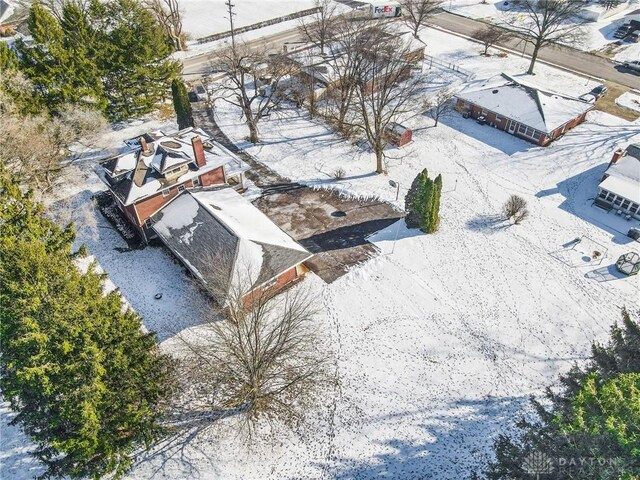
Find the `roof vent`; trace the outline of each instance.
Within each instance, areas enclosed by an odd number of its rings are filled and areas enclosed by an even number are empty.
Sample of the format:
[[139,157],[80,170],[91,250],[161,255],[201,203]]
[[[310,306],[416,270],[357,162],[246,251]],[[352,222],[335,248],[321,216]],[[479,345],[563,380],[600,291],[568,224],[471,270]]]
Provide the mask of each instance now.
[[496,94],[500,91],[498,89],[494,89],[492,92],[494,94]]

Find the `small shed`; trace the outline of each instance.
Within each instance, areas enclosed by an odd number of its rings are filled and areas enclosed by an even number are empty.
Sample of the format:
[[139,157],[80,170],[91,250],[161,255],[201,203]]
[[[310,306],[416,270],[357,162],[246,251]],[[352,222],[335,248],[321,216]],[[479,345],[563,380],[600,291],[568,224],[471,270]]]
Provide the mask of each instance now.
[[409,129],[398,123],[392,122],[386,127],[385,131],[389,142],[397,147],[401,147],[408,144],[412,141],[412,130]]
[[620,256],[616,263],[616,267],[620,272],[630,276],[637,274],[640,270],[640,255],[635,252],[630,252]]

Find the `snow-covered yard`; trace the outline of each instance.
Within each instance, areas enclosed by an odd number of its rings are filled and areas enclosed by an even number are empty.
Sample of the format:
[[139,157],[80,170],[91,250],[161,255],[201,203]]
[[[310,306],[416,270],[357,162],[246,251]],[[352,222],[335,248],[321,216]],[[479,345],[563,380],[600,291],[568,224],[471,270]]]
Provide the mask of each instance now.
[[[605,213],[590,206],[598,182],[615,148],[640,140],[640,126],[599,112],[590,113],[587,121],[545,149],[453,114],[434,127],[431,118],[418,114],[406,122],[414,131],[414,144],[402,150],[389,150],[389,176],[372,174],[376,163],[369,153],[338,138],[319,121],[310,121],[302,110],[287,109],[260,124],[263,143],[248,149],[261,161],[293,180],[393,202],[397,193],[388,180],[399,182],[401,201],[415,175],[425,167],[444,178],[440,231],[428,236],[397,223],[371,237],[382,254],[328,285],[311,275],[303,282],[314,291],[321,310],[318,321],[334,349],[337,385],[309,415],[309,423],[295,432],[264,434],[250,451],[220,423],[197,435],[164,443],[140,460],[128,478],[209,478],[236,479],[335,478],[342,479],[399,478],[462,479],[490,455],[492,440],[526,410],[527,396],[540,392],[574,362],[585,359],[592,341],[605,338],[622,305],[635,309],[640,307],[637,279],[620,277],[610,266],[621,253],[639,249]],[[79,235],[150,329],[157,330],[164,349],[174,350],[173,334],[186,329],[197,336],[199,311],[205,301],[167,252],[157,248],[120,252],[113,249],[126,245],[100,216],[96,229],[81,229]],[[486,59],[477,54],[479,46],[449,35],[428,31],[422,39],[438,51],[436,55],[488,76],[504,71],[521,72],[528,60],[515,57]],[[25,444],[17,433],[3,427],[2,478],[30,479],[34,473],[25,468],[21,451]],[[601,264],[560,261],[558,254],[575,238],[583,236],[609,249]],[[541,65],[536,79],[568,93],[592,88],[586,81]],[[532,215],[521,225],[513,227],[499,217],[500,207],[511,193],[526,198]],[[217,108],[221,128],[240,144],[247,132],[236,110],[222,104]],[[87,188],[71,193],[73,207],[87,203],[90,191],[100,188],[97,178],[87,176]],[[338,166],[345,169],[346,177],[338,182],[330,175]],[[141,132],[132,129],[117,134],[124,138]],[[153,300],[156,292],[164,293],[162,300]]]
[[[604,13],[604,8],[593,1],[588,7],[594,14],[601,13],[603,17],[596,21],[591,21],[584,24],[585,37],[580,44],[572,44],[573,47],[588,51],[600,50],[617,41],[613,36],[617,28],[628,20],[625,16],[636,9],[637,4],[631,2],[622,4],[612,12]],[[443,4],[444,9],[453,13],[471,18],[482,19],[500,24],[513,21],[524,17],[516,2],[501,0],[497,1],[469,0],[452,0]],[[640,53],[640,47],[636,44],[626,42],[615,49],[615,60],[622,61],[636,59]]]

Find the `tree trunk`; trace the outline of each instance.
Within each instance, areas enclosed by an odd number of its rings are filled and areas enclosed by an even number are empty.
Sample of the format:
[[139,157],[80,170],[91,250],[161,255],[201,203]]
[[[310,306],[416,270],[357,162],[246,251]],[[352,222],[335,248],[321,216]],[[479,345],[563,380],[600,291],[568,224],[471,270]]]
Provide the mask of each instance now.
[[247,125],[249,129],[249,141],[254,144],[258,143],[259,142],[259,138],[257,125],[253,121],[247,120]]
[[534,45],[534,47],[529,68],[527,72],[529,74],[533,74],[534,68],[540,48],[540,44],[541,43],[537,42]]
[[376,169],[376,173],[381,174],[387,174],[386,169],[384,163],[384,159],[383,150],[378,148],[375,149],[376,157],[376,161],[377,165]]

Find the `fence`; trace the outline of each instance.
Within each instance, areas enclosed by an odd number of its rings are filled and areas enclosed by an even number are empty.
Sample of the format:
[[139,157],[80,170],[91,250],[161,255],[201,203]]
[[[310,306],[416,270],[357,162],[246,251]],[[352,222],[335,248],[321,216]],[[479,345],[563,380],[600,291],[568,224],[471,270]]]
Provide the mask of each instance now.
[[[311,15],[320,12],[321,6],[300,11],[273,19],[234,29],[234,35],[241,34],[253,30],[262,28],[279,23]],[[202,44],[231,36],[231,31],[227,31],[200,38],[195,41],[199,44]]]
[[451,70],[461,74],[465,76],[465,81],[470,81],[475,79],[476,73],[469,70],[463,68],[454,63],[448,62],[444,60],[429,55],[425,55],[425,66],[426,64],[430,70],[435,64],[438,68],[439,67]]

